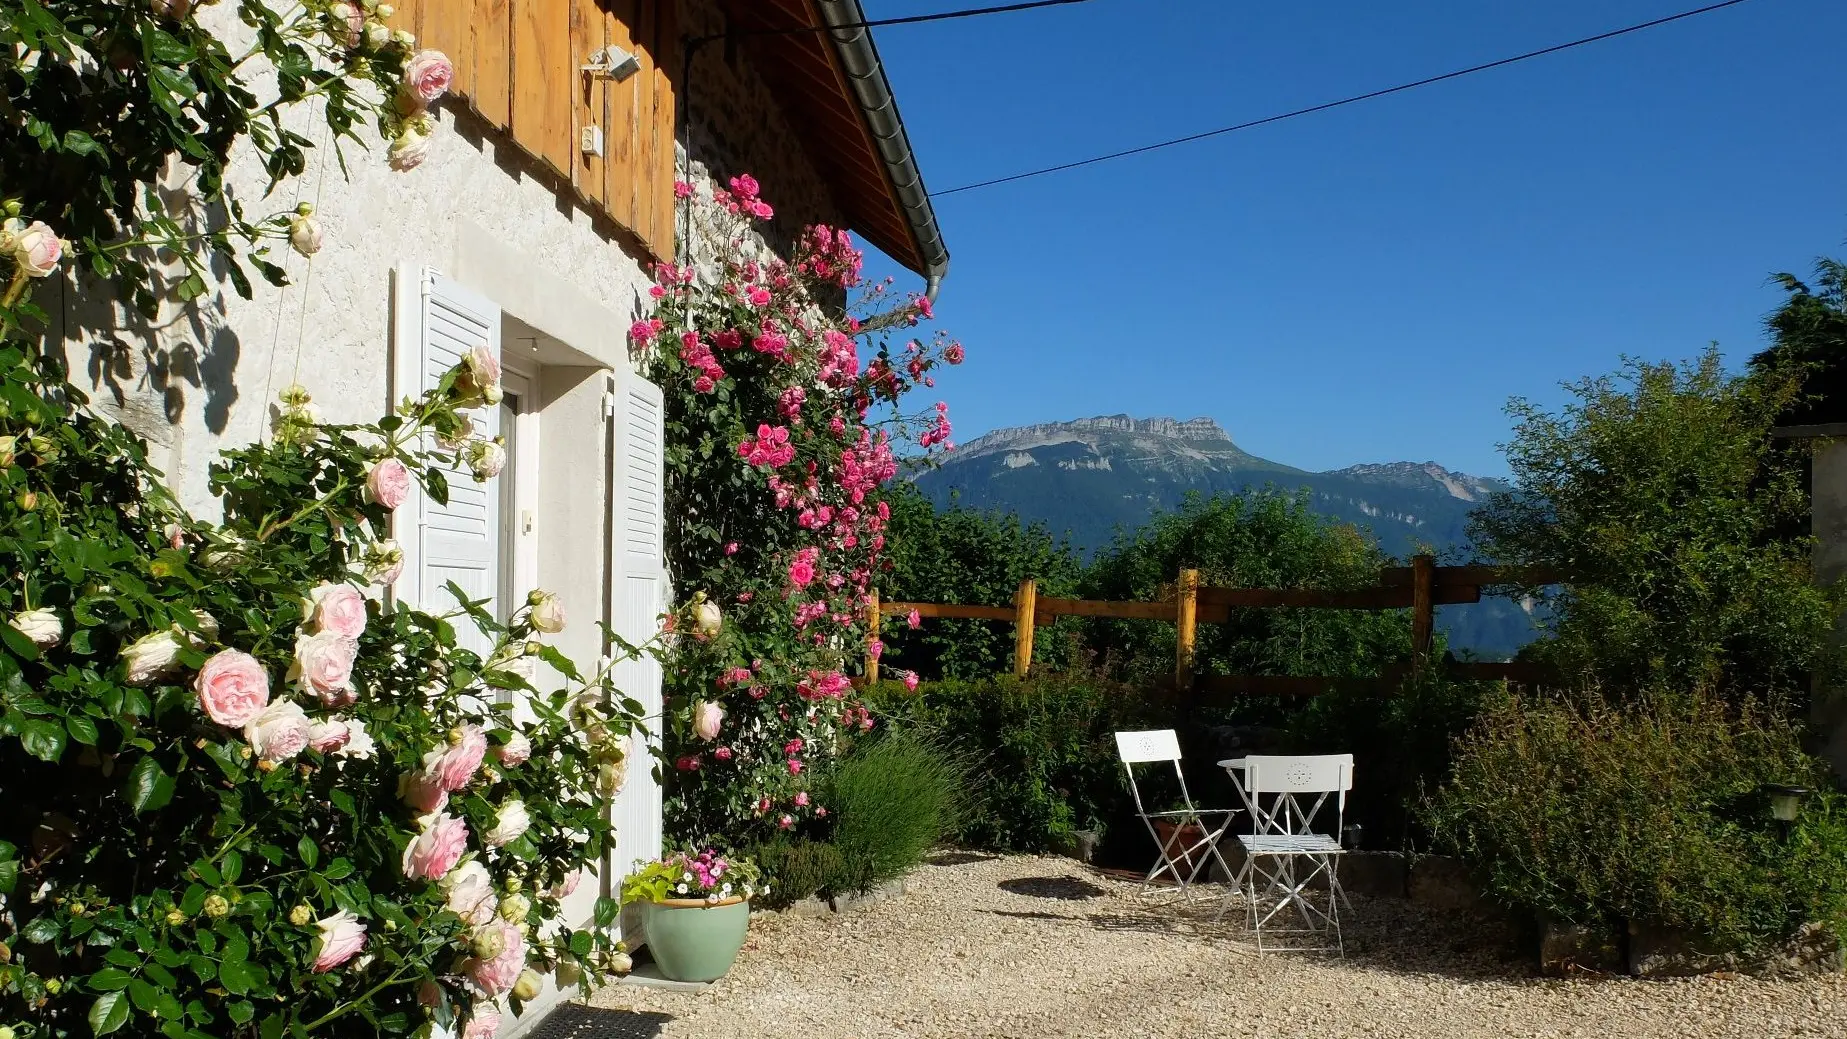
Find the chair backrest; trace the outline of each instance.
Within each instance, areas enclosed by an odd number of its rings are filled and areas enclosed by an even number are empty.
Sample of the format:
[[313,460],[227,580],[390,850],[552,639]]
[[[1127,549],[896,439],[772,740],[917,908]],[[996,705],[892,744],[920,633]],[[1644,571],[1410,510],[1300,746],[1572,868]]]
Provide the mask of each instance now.
[[1115,733],[1120,758],[1125,764],[1161,761],[1179,761],[1181,754],[1175,731],[1171,729]]
[[[1334,819],[1331,831],[1337,840],[1344,826],[1345,797],[1352,786],[1353,758],[1351,754],[1303,756],[1253,755],[1246,757],[1239,787],[1252,816],[1254,832],[1261,834],[1303,834],[1317,830],[1315,820],[1330,798],[1334,799]],[[1271,795],[1266,808],[1263,795]]]
[[1346,792],[1352,787],[1353,758],[1351,754],[1305,756],[1252,755],[1245,758],[1245,789],[1252,794],[1296,794]]

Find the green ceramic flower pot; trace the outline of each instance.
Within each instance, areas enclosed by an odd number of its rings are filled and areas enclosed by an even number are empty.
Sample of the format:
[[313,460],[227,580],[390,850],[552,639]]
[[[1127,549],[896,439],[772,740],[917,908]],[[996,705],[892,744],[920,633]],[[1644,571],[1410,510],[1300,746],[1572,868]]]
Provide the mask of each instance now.
[[683,982],[709,982],[724,976],[735,962],[745,940],[749,922],[749,903],[742,898],[713,904],[698,900],[670,900],[641,904],[641,920],[648,946],[662,975],[671,980]]

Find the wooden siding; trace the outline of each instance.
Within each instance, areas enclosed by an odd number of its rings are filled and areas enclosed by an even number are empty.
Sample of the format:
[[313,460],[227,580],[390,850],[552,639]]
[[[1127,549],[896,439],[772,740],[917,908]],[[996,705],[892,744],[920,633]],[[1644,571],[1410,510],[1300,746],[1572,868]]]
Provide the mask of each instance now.
[[[400,0],[392,22],[416,35],[419,48],[435,48],[450,56],[457,70],[453,92],[494,129],[507,132],[516,145],[569,182],[581,198],[636,235],[657,259],[670,259],[674,251],[674,142],[681,47],[675,0]],[[642,70],[619,83],[587,77],[579,71],[591,54],[610,43],[638,55]],[[581,130],[594,124],[604,129],[604,155],[599,158],[580,151]]]

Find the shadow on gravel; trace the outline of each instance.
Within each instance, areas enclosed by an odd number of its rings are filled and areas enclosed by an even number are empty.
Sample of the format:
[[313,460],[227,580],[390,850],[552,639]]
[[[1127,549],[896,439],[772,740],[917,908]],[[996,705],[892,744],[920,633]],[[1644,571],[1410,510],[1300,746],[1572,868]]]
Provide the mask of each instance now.
[[1041,876],[1018,878],[1000,881],[997,886],[1002,890],[1015,894],[1033,897],[1073,901],[1090,899],[1106,895],[1106,889],[1079,878],[1067,876]]
[[579,1004],[565,1004],[550,1012],[528,1035],[533,1039],[655,1039],[665,1024],[674,1019],[663,1013],[595,1008]]
[[1002,857],[997,854],[950,850],[931,853],[923,860],[925,864],[936,866],[955,866],[996,860]]

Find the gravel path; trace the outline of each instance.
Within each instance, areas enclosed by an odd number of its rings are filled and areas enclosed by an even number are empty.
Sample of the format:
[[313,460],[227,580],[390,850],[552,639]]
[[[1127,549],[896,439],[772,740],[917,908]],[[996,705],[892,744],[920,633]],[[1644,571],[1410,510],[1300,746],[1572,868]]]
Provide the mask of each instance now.
[[1066,859],[947,855],[912,876],[909,894],[835,917],[759,919],[733,973],[704,993],[686,994],[610,985],[595,996],[595,1005],[670,1013],[662,1039],[871,1039],[884,1036],[1055,1039],[1062,1037],[1347,1037],[1722,1037],[1847,1036],[1847,976],[1781,982],[1739,978],[1664,981],[1539,979],[1523,964],[1480,952],[1465,926],[1395,900],[1353,899],[1345,960],[1307,953],[1254,955],[1236,910],[1217,926],[1203,898],[1178,921],[1154,898]]

